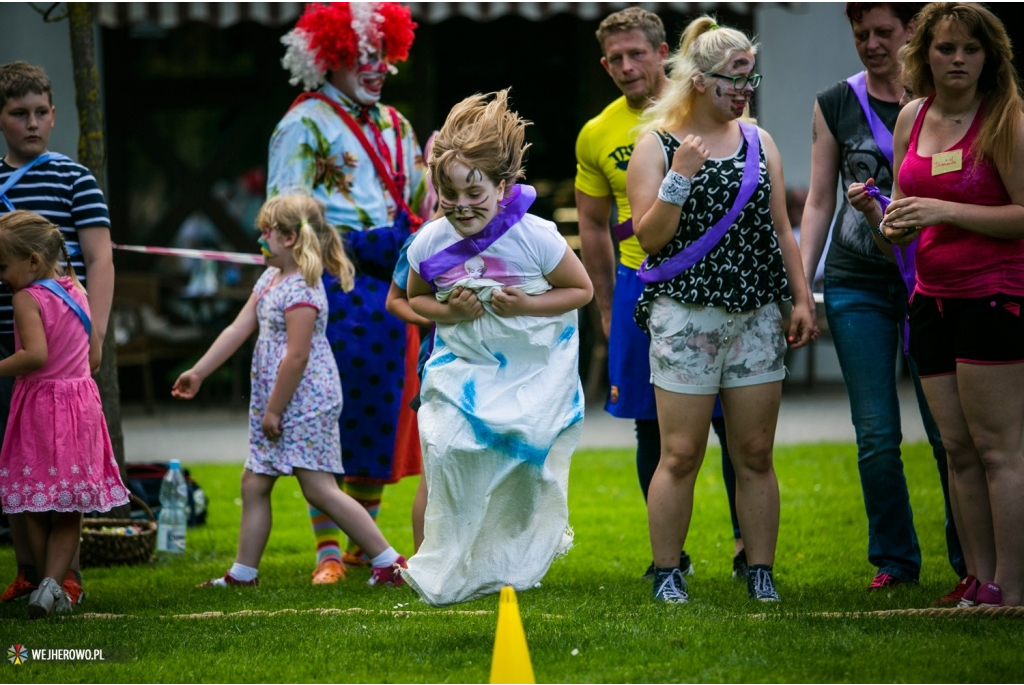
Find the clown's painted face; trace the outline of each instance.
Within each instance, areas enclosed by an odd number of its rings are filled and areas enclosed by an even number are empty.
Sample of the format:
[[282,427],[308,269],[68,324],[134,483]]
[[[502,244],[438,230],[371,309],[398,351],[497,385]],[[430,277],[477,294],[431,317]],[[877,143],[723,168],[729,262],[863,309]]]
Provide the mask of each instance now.
[[361,105],[368,107],[377,103],[381,98],[382,89],[387,75],[396,71],[384,58],[381,50],[368,56],[361,56],[353,69],[344,69],[331,74],[331,83],[348,97]]

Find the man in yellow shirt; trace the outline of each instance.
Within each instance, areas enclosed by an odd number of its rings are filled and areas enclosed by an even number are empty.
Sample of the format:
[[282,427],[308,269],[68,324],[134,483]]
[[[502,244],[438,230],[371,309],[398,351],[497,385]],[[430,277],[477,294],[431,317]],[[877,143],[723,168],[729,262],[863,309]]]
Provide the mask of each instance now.
[[[633,311],[644,286],[635,273],[646,256],[632,232],[626,189],[626,170],[635,142],[635,131],[644,108],[659,95],[666,80],[664,62],[670,52],[661,18],[639,7],[631,7],[605,17],[595,34],[602,50],[601,64],[623,94],[583,126],[576,143],[577,170],[575,188],[583,262],[593,283],[605,335],[608,339],[610,392],[605,409],[615,417],[635,419],[637,440],[637,470],[644,498],[660,458],[660,437],[653,387],[650,382],[649,339],[633,320]],[[734,563],[734,577],[746,578],[745,560],[733,503],[735,477],[727,453],[723,420],[717,406],[714,425],[723,447],[723,468],[733,516],[737,553]],[[692,575],[692,566],[686,553],[681,551],[680,568]],[[616,265],[612,234],[618,238],[619,261]],[[614,206],[617,224],[610,226]]]

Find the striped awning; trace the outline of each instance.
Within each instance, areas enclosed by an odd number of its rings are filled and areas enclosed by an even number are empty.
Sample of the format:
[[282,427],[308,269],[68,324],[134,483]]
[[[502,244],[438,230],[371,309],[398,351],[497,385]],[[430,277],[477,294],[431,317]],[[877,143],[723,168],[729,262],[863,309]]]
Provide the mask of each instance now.
[[[228,2],[123,2],[97,2],[97,19],[102,26],[116,28],[147,24],[165,28],[172,28],[191,21],[206,23],[226,28],[245,20],[268,25],[282,25],[295,21],[304,7],[304,3]],[[585,20],[593,20],[636,3],[654,12],[667,10],[688,14],[716,9],[727,9],[739,14],[750,14],[752,2],[646,2],[642,3],[616,2],[573,3],[569,2],[413,2],[408,4],[416,21],[427,24],[442,22],[453,17],[462,17],[476,21],[488,21],[507,16],[517,16],[534,21],[540,21],[559,14],[571,14]]]

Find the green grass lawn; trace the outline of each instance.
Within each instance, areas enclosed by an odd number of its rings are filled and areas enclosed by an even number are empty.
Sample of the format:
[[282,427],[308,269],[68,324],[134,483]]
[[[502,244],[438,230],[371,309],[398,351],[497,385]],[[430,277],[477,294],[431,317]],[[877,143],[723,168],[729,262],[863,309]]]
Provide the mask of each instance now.
[[[904,455],[924,560],[921,585],[868,594],[865,589],[875,571],[866,561],[866,525],[852,444],[824,444],[781,448],[776,454],[782,501],[782,522],[775,571],[783,603],[772,607],[748,601],[745,585],[731,579],[732,539],[717,450],[712,449],[700,477],[688,549],[696,567],[688,606],[654,605],[649,584],[638,579],[650,560],[645,514],[630,451],[580,451],[574,458],[570,490],[571,518],[577,545],[552,567],[541,588],[519,593],[519,604],[538,682],[839,681],[870,682],[1017,682],[1024,671],[1024,621],[1008,619],[897,617],[825,617],[817,613],[927,607],[957,582],[945,559],[942,502],[935,466],[926,445],[910,446]],[[188,465],[212,500],[208,525],[190,531],[185,558],[144,566],[85,570],[86,603],[78,613],[118,614],[116,618],[28,620],[25,603],[0,605],[0,643],[53,648],[103,648],[114,660],[101,663],[34,663],[0,666],[9,682],[487,682],[496,624],[497,596],[454,607],[458,614],[426,607],[409,591],[366,587],[367,570],[352,570],[347,581],[333,587],[311,587],[313,539],[296,481],[282,478],[274,493],[275,526],[261,568],[261,588],[197,590],[194,584],[223,573],[233,559],[239,518],[238,466]],[[416,482],[412,480],[387,489],[379,523],[399,551],[412,550],[408,517]],[[0,548],[0,578],[6,583],[14,574],[13,551]],[[298,611],[199,618],[180,616],[205,612],[275,611]],[[318,608],[365,610],[319,614]]]

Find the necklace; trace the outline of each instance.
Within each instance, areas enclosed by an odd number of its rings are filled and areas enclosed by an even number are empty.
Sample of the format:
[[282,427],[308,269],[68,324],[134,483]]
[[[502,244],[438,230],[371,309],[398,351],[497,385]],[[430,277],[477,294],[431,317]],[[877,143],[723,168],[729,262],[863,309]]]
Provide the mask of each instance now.
[[968,108],[968,109],[958,116],[952,116],[947,114],[943,114],[943,117],[952,121],[957,125],[961,125],[963,123],[963,119],[974,107],[977,97],[975,96]]

